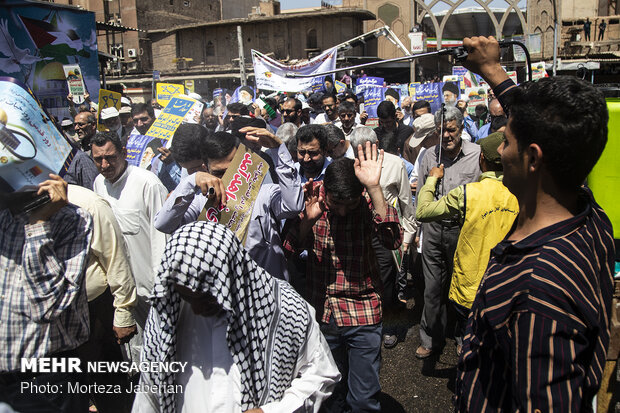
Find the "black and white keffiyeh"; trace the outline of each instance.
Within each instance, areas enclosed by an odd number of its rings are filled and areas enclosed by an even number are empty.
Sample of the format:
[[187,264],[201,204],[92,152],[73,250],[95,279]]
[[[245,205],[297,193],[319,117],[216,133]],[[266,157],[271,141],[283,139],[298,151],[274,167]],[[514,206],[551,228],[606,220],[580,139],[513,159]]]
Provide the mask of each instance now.
[[[175,283],[194,291],[210,293],[225,310],[228,323],[227,334],[227,343],[241,376],[242,401],[242,411],[258,407],[266,403],[279,400],[292,381],[297,360],[306,340],[311,321],[308,305],[286,282],[273,278],[253,261],[233,233],[224,226],[208,222],[200,221],[183,226],[170,237],[157,274],[151,299],[152,306],[145,329],[142,361],[176,362],[176,327],[180,312],[181,297],[175,289]],[[174,385],[174,372],[149,373],[146,381],[159,386]],[[161,412],[175,412],[175,394],[161,391],[159,397]]]

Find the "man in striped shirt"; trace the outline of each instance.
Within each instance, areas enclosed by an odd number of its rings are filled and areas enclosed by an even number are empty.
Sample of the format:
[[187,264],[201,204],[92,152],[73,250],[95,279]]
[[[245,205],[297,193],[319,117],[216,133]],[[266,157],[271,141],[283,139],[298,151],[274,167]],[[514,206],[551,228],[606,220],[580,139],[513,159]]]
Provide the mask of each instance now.
[[607,140],[607,110],[603,95],[589,84],[570,77],[556,77],[515,87],[499,64],[499,46],[494,38],[474,37],[463,41],[469,53],[465,66],[483,76],[493,89],[509,116],[504,142],[499,149],[504,170],[504,184],[518,199],[520,212],[507,237],[492,250],[489,265],[477,293],[467,324],[462,355],[459,361],[456,388],[456,410],[472,412],[489,411],[592,411],[592,402],[600,385],[609,338],[609,319],[613,290],[614,243],[610,221],[594,200],[591,192],[580,186],[602,153]]

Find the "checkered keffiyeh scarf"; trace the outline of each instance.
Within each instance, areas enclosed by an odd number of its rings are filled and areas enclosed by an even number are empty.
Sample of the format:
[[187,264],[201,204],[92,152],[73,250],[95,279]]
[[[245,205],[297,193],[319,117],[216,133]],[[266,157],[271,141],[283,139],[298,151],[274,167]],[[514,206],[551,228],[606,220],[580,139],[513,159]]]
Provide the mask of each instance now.
[[[152,308],[145,328],[142,361],[176,362],[176,327],[180,312],[181,297],[174,288],[176,283],[197,292],[211,293],[224,310],[228,321],[227,344],[241,375],[242,411],[258,407],[266,403],[279,400],[292,381],[298,356],[305,342],[311,321],[308,305],[286,282],[273,278],[253,261],[233,233],[222,225],[200,221],[183,226],[170,238],[155,280],[152,296]],[[161,412],[172,412],[176,410],[174,393],[160,392],[159,397]],[[174,385],[174,373],[150,373],[149,381],[156,385]]]

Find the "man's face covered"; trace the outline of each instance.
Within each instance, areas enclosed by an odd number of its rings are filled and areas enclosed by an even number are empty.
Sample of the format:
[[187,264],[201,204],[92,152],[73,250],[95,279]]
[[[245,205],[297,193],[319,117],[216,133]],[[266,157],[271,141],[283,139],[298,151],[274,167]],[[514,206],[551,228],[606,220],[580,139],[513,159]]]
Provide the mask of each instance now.
[[325,157],[324,151],[320,147],[320,143],[316,138],[311,141],[306,143],[302,142],[298,142],[297,153],[298,161],[300,164],[302,172],[306,177],[314,177],[320,174],[323,168]]

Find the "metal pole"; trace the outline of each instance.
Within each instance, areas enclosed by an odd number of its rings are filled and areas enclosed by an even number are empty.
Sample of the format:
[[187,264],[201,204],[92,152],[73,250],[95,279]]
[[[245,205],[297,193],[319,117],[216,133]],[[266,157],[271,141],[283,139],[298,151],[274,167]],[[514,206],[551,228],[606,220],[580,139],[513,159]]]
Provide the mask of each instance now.
[[240,25],[238,25],[237,28],[238,47],[239,53],[239,64],[240,68],[241,86],[247,85],[247,79],[245,69],[243,42],[242,29]]
[[557,13],[556,0],[553,0],[554,14],[554,26],[553,49],[553,63],[552,70],[553,76],[556,76],[557,64],[557,56],[558,40],[557,36],[558,26],[558,18]]

